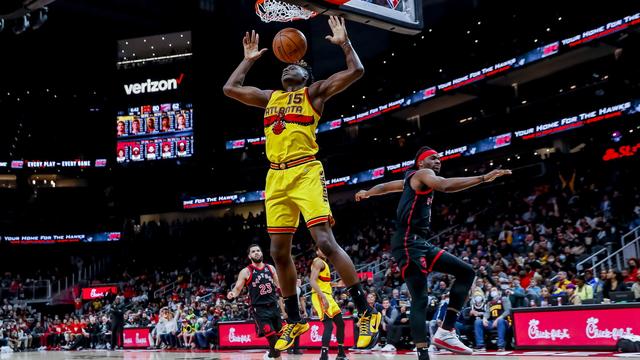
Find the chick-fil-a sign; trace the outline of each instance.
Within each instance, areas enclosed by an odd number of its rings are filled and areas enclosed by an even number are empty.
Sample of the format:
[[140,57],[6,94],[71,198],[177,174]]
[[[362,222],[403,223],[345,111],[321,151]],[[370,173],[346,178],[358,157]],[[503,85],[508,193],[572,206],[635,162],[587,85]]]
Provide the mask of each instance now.
[[514,313],[514,321],[516,342],[517,348],[558,348],[615,349],[616,342],[624,335],[640,335],[640,304],[634,305],[569,306],[564,309],[560,307],[529,309],[517,309]]
[[118,293],[118,288],[115,286],[101,286],[97,287],[83,288],[82,291],[82,300],[92,300],[97,299],[116,294]]
[[149,335],[150,333],[149,328],[125,328],[123,331],[123,348],[146,348],[150,346],[149,339]]
[[[220,346],[223,348],[268,348],[268,343],[266,338],[257,336],[255,323],[251,322],[229,322],[227,323],[220,323],[219,328]],[[310,330],[303,334],[300,338],[300,347],[307,348],[320,348],[321,344],[323,328],[322,322],[315,320],[309,320]],[[352,347],[354,344],[353,319],[344,319],[345,325],[345,347]],[[336,328],[334,327],[330,345],[337,346],[337,340],[335,334]]]

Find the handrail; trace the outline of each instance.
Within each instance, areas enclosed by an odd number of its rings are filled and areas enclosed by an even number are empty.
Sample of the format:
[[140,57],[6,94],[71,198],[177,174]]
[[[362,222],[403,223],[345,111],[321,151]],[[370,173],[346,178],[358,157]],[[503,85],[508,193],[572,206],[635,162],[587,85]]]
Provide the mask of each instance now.
[[624,261],[620,261],[619,254],[624,252],[625,249],[630,248],[636,247],[636,256],[640,251],[640,237],[639,237],[614,252],[606,258],[595,264],[592,269],[595,271],[597,268],[599,266],[605,262],[607,262],[611,268],[611,261],[613,257],[616,262],[617,269],[621,269]]
[[621,245],[624,246],[626,245],[626,238],[629,236],[635,236],[634,240],[640,238],[640,225],[629,231],[629,232],[622,236],[621,241]]
[[576,268],[578,271],[582,271],[584,267],[583,266],[584,263],[591,261],[592,265],[591,268],[594,268],[598,255],[604,252],[607,252],[607,256],[605,258],[610,256],[610,251],[608,247],[603,247],[603,248],[587,257],[587,258],[581,261],[576,264]]

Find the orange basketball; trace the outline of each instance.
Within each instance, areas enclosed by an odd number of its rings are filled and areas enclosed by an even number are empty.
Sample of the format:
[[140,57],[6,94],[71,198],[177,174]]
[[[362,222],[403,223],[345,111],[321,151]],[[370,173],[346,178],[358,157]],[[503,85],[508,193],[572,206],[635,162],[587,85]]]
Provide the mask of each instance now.
[[304,34],[300,31],[294,28],[285,28],[277,33],[274,38],[272,46],[275,56],[281,61],[287,63],[295,63],[303,58],[307,49],[307,43]]

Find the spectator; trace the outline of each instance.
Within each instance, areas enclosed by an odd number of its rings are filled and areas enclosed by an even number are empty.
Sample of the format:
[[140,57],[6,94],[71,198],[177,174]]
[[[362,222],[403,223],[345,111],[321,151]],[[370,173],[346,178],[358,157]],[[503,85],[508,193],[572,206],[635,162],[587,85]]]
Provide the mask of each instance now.
[[628,261],[628,270],[629,274],[628,275],[624,280],[625,283],[633,283],[636,281],[638,273],[638,260],[635,258],[630,258]]
[[382,313],[381,336],[386,337],[388,345],[390,343],[389,338],[389,332],[399,315],[399,312],[397,308],[392,306],[390,301],[388,298],[384,298],[382,304],[382,308],[383,306]]
[[582,301],[580,297],[576,292],[576,287],[574,284],[570,284],[568,285],[567,286],[567,295],[569,302],[570,305],[581,305]]
[[582,302],[586,301],[587,300],[592,300],[594,297],[593,290],[591,286],[587,284],[586,283],[586,278],[582,275],[578,275],[576,278],[576,287],[575,292],[579,297]]
[[508,297],[503,297],[499,289],[495,287],[491,287],[490,296],[489,300],[485,306],[485,311],[482,320],[477,319],[475,323],[475,332],[476,348],[480,351],[485,351],[484,340],[485,330],[498,329],[498,351],[505,351],[506,341],[506,333],[509,326],[508,318],[511,310],[511,305]]
[[554,286],[554,289],[553,294],[556,295],[562,295],[566,293],[566,286],[570,284],[571,283],[567,278],[567,273],[563,271],[561,271],[556,275],[557,281]]
[[634,294],[634,299],[635,297],[636,302],[640,302],[640,274],[638,274],[636,278],[636,282],[632,285],[631,290]]
[[614,271],[613,269],[609,269],[607,273],[607,280],[605,283],[603,290],[603,295],[605,299],[610,299],[611,292],[624,291],[627,289],[623,281],[623,277],[619,271]]

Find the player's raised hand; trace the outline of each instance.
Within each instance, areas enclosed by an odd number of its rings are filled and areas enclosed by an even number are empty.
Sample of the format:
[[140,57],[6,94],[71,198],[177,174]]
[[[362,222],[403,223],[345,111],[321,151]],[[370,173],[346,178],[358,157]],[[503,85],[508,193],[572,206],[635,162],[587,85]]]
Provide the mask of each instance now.
[[366,199],[370,197],[371,196],[367,195],[367,191],[363,190],[359,190],[355,195],[355,201],[358,202],[362,200]]
[[254,61],[261,57],[268,49],[266,48],[259,50],[259,35],[253,29],[250,34],[248,31],[243,38],[244,56],[246,60]]
[[487,182],[491,182],[495,180],[496,178],[507,175],[511,175],[512,174],[511,170],[503,169],[495,169],[485,175],[484,176],[484,181]]
[[348,37],[344,18],[335,16],[330,16],[328,22],[331,29],[333,36],[329,35],[324,38],[328,40],[333,44],[338,45],[343,45],[349,40]]

